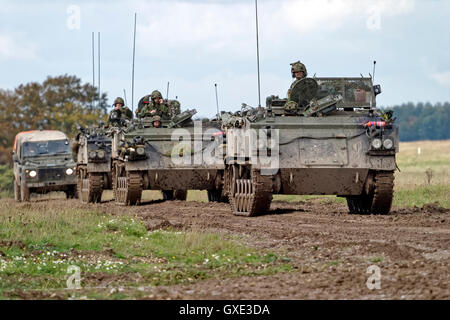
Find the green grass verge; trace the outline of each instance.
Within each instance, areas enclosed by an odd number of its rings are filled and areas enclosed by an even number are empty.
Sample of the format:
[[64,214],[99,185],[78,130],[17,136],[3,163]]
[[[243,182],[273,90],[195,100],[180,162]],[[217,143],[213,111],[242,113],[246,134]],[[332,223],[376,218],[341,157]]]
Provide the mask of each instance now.
[[416,207],[421,207],[426,204],[431,203],[437,202],[441,206],[445,208],[450,208],[450,187],[447,185],[430,185],[428,186],[424,185],[411,189],[404,189],[396,190],[394,194],[394,205],[398,206],[409,207],[418,206]]
[[[189,283],[204,279],[251,275],[270,274],[290,270],[289,260],[279,256],[274,252],[254,250],[231,238],[216,234],[189,231],[163,230],[148,232],[141,220],[125,216],[112,217],[92,210],[54,208],[51,203],[41,204],[37,207],[23,205],[17,206],[13,201],[1,201],[0,207],[0,297],[8,298],[21,297],[18,291],[65,289],[69,266],[75,265],[81,268],[82,287],[86,288],[98,286],[101,281],[97,278],[110,277],[115,286],[125,286],[129,287],[167,285],[182,283]],[[137,291],[133,291],[130,296],[133,297]]]

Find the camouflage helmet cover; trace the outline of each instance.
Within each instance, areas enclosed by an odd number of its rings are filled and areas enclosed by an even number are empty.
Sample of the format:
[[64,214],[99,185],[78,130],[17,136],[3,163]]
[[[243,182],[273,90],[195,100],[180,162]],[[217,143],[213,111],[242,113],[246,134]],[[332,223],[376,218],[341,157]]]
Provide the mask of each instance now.
[[159,90],[154,90],[151,95],[151,98],[154,99],[162,99],[162,95],[161,92],[157,91]]
[[114,105],[118,104],[122,104],[123,107],[125,105],[124,101],[121,97],[117,97],[114,101]]
[[307,71],[305,65],[299,61],[297,61],[290,64],[291,66],[291,70],[292,76],[294,79],[296,71],[297,72],[303,72],[305,78],[307,75]]

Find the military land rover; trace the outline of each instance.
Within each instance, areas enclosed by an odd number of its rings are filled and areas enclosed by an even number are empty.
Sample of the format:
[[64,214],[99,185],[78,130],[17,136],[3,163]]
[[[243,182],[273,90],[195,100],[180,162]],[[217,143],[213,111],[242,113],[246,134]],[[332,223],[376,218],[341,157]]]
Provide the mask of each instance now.
[[36,130],[23,132],[16,135],[13,150],[14,174],[14,188],[15,200],[20,201],[30,201],[30,193],[38,193],[42,194],[54,191],[61,191],[65,192],[67,198],[74,198],[77,194],[75,168],[76,170],[76,164],[73,159],[71,150],[67,136],[63,132],[51,130]]

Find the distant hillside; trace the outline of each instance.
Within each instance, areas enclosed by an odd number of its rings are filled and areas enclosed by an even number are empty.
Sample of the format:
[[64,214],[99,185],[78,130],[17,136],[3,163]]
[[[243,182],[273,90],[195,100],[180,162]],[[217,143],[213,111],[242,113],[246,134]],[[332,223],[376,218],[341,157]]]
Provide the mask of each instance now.
[[397,122],[399,125],[399,133],[401,141],[434,140],[441,140],[450,139],[450,102],[443,103],[445,104],[439,103],[433,105],[429,103],[424,104],[422,103],[415,104],[411,103],[403,104],[399,106],[390,107],[384,109],[393,110],[394,112],[394,117],[397,117]]

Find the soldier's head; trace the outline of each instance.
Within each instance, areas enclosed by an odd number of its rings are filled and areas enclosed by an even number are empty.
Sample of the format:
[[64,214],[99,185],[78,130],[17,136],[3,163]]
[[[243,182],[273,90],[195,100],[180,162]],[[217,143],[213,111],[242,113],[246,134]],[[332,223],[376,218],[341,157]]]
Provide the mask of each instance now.
[[124,101],[121,97],[117,97],[114,101],[114,109],[119,110],[117,109],[121,109],[124,105],[125,104]]
[[307,75],[307,71],[305,65],[299,61],[292,63],[291,64],[291,71],[292,77],[297,79],[298,80],[299,80],[306,77]]
[[158,104],[162,103],[162,98],[163,100],[161,92],[157,91],[159,90],[154,90],[151,95],[151,98],[153,102]]
[[152,123],[155,128],[160,128],[161,126],[161,120],[160,116],[153,116],[152,119]]

